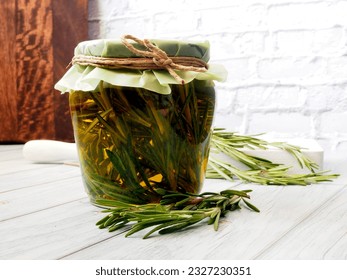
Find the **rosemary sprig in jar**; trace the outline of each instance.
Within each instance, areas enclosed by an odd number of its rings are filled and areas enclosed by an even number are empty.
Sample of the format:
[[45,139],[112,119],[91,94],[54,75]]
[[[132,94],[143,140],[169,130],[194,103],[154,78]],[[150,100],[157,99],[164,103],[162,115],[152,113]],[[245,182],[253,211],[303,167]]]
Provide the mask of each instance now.
[[106,199],[121,200],[131,203],[143,203],[158,202],[161,198],[151,190],[161,188],[174,191],[195,193],[199,192],[203,181],[208,159],[209,144],[212,133],[212,123],[215,95],[212,87],[200,81],[194,81],[185,85],[172,85],[172,92],[168,95],[157,94],[148,90],[129,87],[111,87],[104,82],[100,83],[97,90],[92,92],[75,91],[70,94],[70,107],[75,129],[75,134],[82,170],[82,176],[88,193],[93,203],[100,198]]
[[254,211],[259,212],[257,208],[247,200],[250,198],[249,193],[252,190],[245,190],[241,191],[228,189],[219,193],[209,192],[198,194],[180,193],[157,188],[156,192],[162,196],[160,203],[138,204],[132,204],[119,201],[107,200],[97,200],[97,204],[109,208],[103,211],[109,214],[96,223],[99,228],[107,228],[110,232],[121,229],[129,225],[126,229],[126,237],[143,230],[152,227],[143,237],[145,239],[154,233],[165,234],[176,232],[206,220],[209,225],[213,224],[214,230],[218,230],[220,219],[226,215],[229,211],[233,211],[241,208],[241,202]]

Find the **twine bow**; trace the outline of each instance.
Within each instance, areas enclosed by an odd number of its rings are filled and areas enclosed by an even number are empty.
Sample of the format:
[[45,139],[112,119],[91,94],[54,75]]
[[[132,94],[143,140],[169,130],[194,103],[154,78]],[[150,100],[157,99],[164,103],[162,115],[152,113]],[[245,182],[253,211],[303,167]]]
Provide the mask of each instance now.
[[[205,72],[207,69],[207,65],[205,64],[201,67],[191,66],[187,66],[180,64],[174,63],[172,58],[168,57],[165,51],[162,50],[153,44],[147,39],[142,40],[135,37],[131,35],[125,35],[121,37],[122,42],[129,50],[135,54],[140,55],[146,57],[152,58],[153,62],[159,67],[165,68],[170,74],[170,75],[174,77],[177,82],[184,84],[184,80],[173,70],[193,71],[198,72]],[[129,40],[134,41],[141,45],[145,46],[149,51],[145,51],[137,49],[132,44],[127,41]]]
[[[128,69],[166,69],[173,78],[180,84],[184,84],[184,80],[173,70],[203,72],[207,71],[208,65],[201,59],[193,57],[170,57],[162,50],[153,44],[147,39],[142,40],[131,35],[123,35],[121,40],[125,47],[133,53],[143,57],[133,58],[120,58],[98,57],[82,55],[78,55],[74,56],[71,62],[72,64],[87,65],[115,69],[127,68]],[[147,50],[142,50],[135,48],[135,46],[128,41],[131,40],[141,45],[145,46]]]

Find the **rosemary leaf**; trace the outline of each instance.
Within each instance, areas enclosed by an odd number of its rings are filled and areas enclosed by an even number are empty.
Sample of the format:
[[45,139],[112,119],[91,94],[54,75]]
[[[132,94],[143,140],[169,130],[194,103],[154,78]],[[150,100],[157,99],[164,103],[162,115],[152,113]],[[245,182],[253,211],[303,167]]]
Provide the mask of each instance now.
[[[180,221],[169,221],[171,222],[167,222],[162,224],[155,227],[142,237],[144,238],[142,239],[147,239],[150,235],[164,228],[170,227],[174,225],[181,224],[182,226],[182,222]],[[187,224],[186,222],[183,224]]]
[[243,202],[251,209],[256,212],[260,212],[260,210],[255,206],[246,200],[242,198]]
[[215,218],[214,225],[214,230],[217,231],[219,226],[219,222],[221,214],[221,210],[220,212],[219,210]]

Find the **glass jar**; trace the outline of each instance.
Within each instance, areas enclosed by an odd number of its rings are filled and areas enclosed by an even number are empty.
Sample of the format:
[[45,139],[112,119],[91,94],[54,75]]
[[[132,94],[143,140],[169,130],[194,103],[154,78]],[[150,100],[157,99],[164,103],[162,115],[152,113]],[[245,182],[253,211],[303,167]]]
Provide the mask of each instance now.
[[[91,90],[69,88],[69,101],[75,138],[77,146],[84,185],[92,203],[97,204],[97,199],[108,199],[125,201],[131,203],[141,203],[158,202],[160,198],[160,188],[171,191],[197,193],[201,190],[203,183],[208,160],[210,139],[212,135],[212,125],[215,106],[215,93],[212,80],[205,72],[205,79],[198,79],[194,78],[184,84],[167,83],[170,94],[148,90],[149,86],[144,87],[112,84],[109,79],[100,79],[95,89]],[[109,70],[115,75],[138,74],[143,75],[145,71],[133,70]],[[86,71],[90,73],[91,69],[79,68],[77,72]],[[169,75],[163,70],[156,70],[162,75]]]

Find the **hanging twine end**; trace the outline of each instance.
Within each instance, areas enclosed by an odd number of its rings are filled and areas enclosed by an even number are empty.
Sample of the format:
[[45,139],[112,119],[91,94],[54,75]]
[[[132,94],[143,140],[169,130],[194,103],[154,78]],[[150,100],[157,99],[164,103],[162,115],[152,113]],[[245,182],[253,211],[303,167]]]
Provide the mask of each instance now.
[[73,62],[71,60],[68,65],[67,65],[65,69],[68,69],[72,66]]

